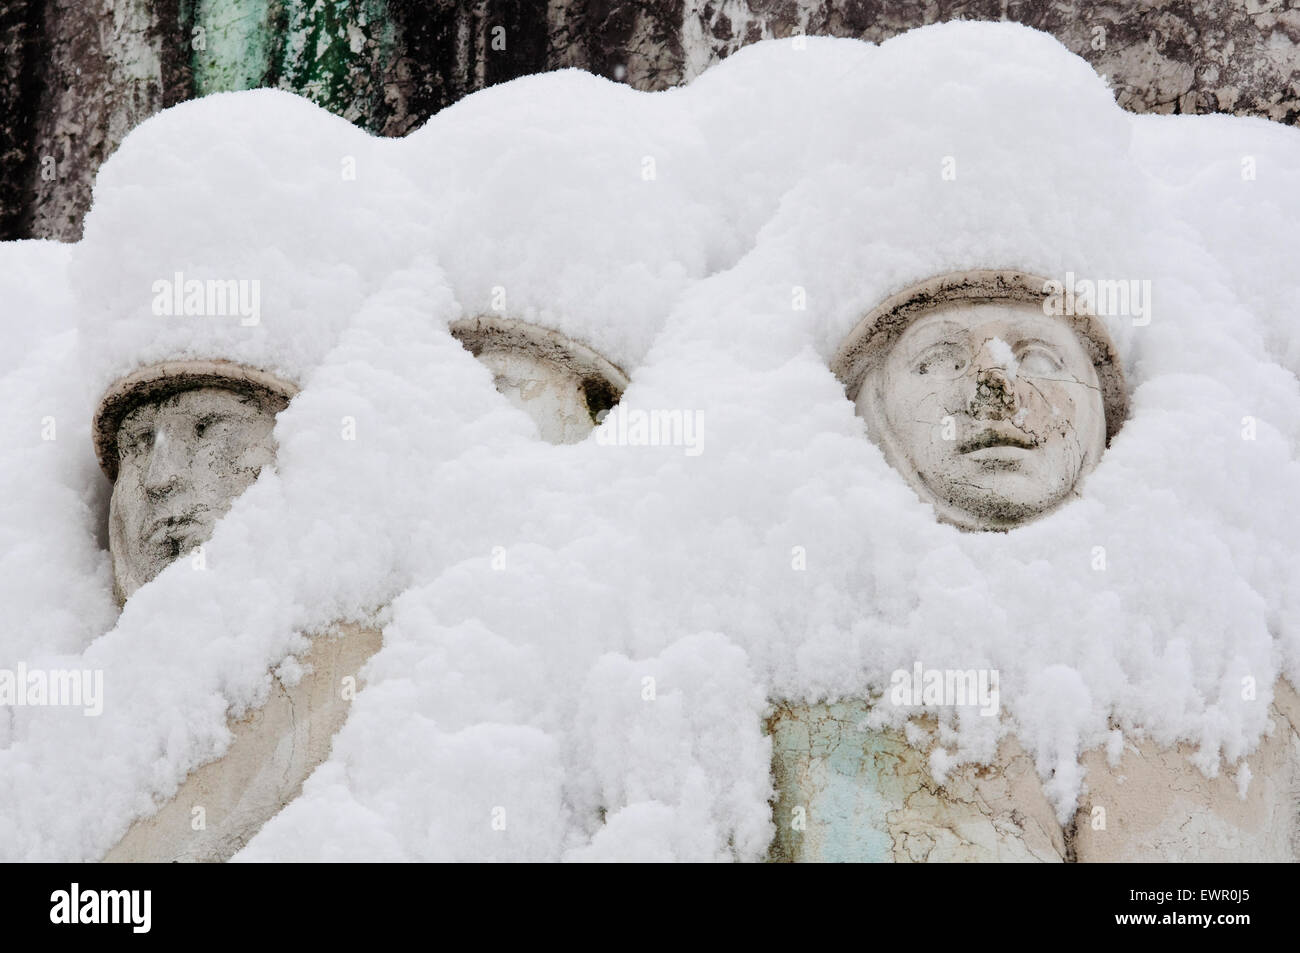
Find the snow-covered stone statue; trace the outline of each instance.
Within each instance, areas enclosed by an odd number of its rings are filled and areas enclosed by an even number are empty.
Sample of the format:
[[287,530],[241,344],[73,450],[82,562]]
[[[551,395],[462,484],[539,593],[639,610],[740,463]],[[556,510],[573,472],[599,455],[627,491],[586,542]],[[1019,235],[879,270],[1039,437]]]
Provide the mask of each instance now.
[[[869,728],[874,707],[888,700],[849,699],[823,704],[778,704],[770,720],[777,833],[770,856],[781,861],[1022,861],[1055,862],[1295,860],[1299,848],[1295,792],[1300,789],[1300,741],[1296,693],[1279,679],[1269,711],[1274,730],[1230,772],[1202,774],[1193,745],[1160,745],[1139,731],[1126,732],[1120,744],[1080,752],[1083,799],[1069,817],[1058,814],[1036,767],[1016,736],[1006,735],[988,764],[966,764],[939,776],[929,761],[936,744],[933,718],[915,719],[906,732]],[[1117,351],[1103,327],[1091,315],[1060,315],[1046,280],[1021,273],[982,271],[942,276],[910,288],[874,309],[844,342],[832,366],[888,460],[942,519],[968,530],[1007,530],[1050,511],[1070,498],[1126,418],[1126,399]]]
[[116,595],[121,603],[178,557],[188,554],[210,538],[215,524],[234,501],[274,459],[273,420],[293,396],[295,387],[262,371],[224,361],[172,361],[145,367],[116,382],[102,398],[94,423],[95,448],[102,467],[113,483],[109,517],[109,537]]
[[868,315],[845,340],[832,365],[891,465],[903,474],[922,499],[933,504],[939,518],[968,530],[1005,530],[1049,512],[1071,497],[1080,479],[1092,469],[1124,419],[1126,403],[1121,368],[1106,329],[1091,315],[1049,315],[1050,284],[1043,279],[1011,271],[973,271],[933,278],[887,300]]
[[[115,592],[122,602],[173,562],[209,539],[217,521],[275,458],[274,417],[296,394],[296,386],[259,369],[223,360],[177,360],[146,366],[117,381],[102,398],[93,425],[95,448],[104,472],[114,481],[109,518]],[[223,756],[192,771],[175,795],[150,816],[138,820],[105,859],[109,861],[225,861],[300,792],[303,781],[328,755],[331,740],[346,718],[350,700],[338,690],[380,646],[379,629],[341,623],[332,634],[313,638],[311,649],[298,660],[305,675],[291,685],[275,675],[267,704],[229,726],[234,739]]]
[[494,375],[497,391],[533,419],[543,440],[558,444],[575,443],[585,438],[595,427],[600,413],[614,407],[629,382],[622,370],[590,348],[557,331],[511,318],[481,316],[452,323],[451,331]]
[[[931,278],[886,300],[863,319],[843,342],[831,365],[888,461],[943,520],[967,530],[1007,530],[1050,511],[1073,496],[1079,481],[1094,467],[1127,413],[1120,359],[1106,331],[1093,316],[1051,314],[1051,285],[1045,279],[1013,271],[971,271]],[[1067,842],[1032,765],[1013,738],[1004,742],[992,764],[958,769],[940,784],[930,770],[928,756],[899,731],[866,729],[871,702],[848,699],[834,704],[780,705],[768,725],[773,739],[778,833],[772,856],[779,860],[956,861],[1059,861],[1068,858]]]

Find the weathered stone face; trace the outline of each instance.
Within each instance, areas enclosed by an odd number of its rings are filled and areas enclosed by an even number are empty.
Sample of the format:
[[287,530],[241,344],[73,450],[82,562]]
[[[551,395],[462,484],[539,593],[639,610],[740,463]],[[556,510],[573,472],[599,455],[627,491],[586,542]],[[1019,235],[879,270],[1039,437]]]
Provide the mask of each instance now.
[[616,405],[629,382],[624,372],[590,347],[555,330],[508,317],[483,315],[453,322],[449,330],[492,374],[497,391],[534,421],[541,439],[558,445],[582,442],[596,426],[598,415]]
[[1105,413],[1097,374],[1086,351],[1070,327],[1028,302],[953,302],[915,320],[867,375],[855,405],[891,464],[903,474],[923,499],[934,504],[940,518],[968,529],[1006,529],[1047,512],[1069,496],[1079,480],[1100,458],[1106,439]]
[[496,389],[516,407],[528,414],[536,424],[541,438],[555,444],[577,443],[586,437],[595,427],[595,421],[582,385],[582,378],[570,369],[527,352],[498,350],[482,352],[478,358],[493,372]]
[[179,556],[185,555],[210,538],[216,521],[274,458],[274,416],[283,406],[221,387],[199,387],[137,406],[122,419],[117,438],[119,467],[110,502],[110,547],[118,596],[122,602]]

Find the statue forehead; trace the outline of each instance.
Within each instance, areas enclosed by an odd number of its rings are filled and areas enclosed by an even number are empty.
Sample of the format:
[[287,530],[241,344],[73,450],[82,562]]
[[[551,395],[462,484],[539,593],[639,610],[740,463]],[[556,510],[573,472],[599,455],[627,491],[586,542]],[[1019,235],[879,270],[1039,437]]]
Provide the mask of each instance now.
[[979,300],[959,300],[946,303],[915,319],[900,335],[896,343],[905,343],[922,339],[932,339],[950,335],[956,339],[975,339],[990,333],[1017,339],[1033,338],[1064,346],[1071,345],[1084,357],[1084,350],[1072,329],[1062,321],[1044,312],[1037,302],[1014,302]]
[[248,416],[254,416],[267,411],[262,402],[252,395],[229,388],[209,385],[181,390],[157,399],[144,401],[123,416],[121,426],[151,417],[161,412],[192,413],[209,413],[216,410]]

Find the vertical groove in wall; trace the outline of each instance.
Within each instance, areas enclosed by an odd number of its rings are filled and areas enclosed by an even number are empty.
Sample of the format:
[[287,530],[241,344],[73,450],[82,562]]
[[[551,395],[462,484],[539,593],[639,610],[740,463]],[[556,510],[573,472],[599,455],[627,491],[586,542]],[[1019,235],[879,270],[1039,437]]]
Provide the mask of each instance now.
[[30,187],[37,168],[37,158],[33,146],[39,97],[45,58],[44,0],[6,0],[0,7],[0,155],[0,241],[27,237],[32,234],[30,215],[31,204]]
[[388,7],[395,36],[395,48],[384,69],[386,113],[376,129],[386,135],[403,135],[422,124],[435,113],[477,89],[555,67],[549,62],[547,5],[536,0],[498,0],[457,3],[444,0],[389,0]]
[[191,50],[194,0],[177,0],[173,2],[159,4],[156,26],[159,42],[162,86],[161,107],[166,108],[196,96]]

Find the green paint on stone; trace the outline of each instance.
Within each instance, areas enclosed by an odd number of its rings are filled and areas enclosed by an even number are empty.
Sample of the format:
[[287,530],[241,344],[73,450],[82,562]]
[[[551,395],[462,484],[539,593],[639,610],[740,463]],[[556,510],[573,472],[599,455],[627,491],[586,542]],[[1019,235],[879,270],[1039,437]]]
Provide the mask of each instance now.
[[195,0],[191,44],[191,59],[196,97],[218,92],[250,89],[267,85],[275,40],[268,0]]
[[[901,805],[916,786],[913,770],[920,762],[920,755],[896,732],[869,731],[859,727],[870,712],[870,703],[862,699],[810,706],[781,706],[768,722],[773,744],[774,779],[777,793],[773,816],[777,831],[770,855],[773,861],[834,862],[891,862],[893,846],[887,816]],[[804,831],[798,830],[794,823],[797,808],[803,808]]]
[[183,19],[192,10],[191,62],[196,96],[273,85],[303,96],[334,113],[374,131],[382,127],[387,114],[384,102],[384,72],[396,52],[396,30],[388,14],[387,0],[305,0],[290,5],[271,0],[187,0],[182,9]]
[[285,38],[280,50],[277,73],[280,86],[301,94],[334,113],[373,130],[383,120],[383,69],[395,50],[395,30],[389,17],[386,0],[312,0],[288,8]]

